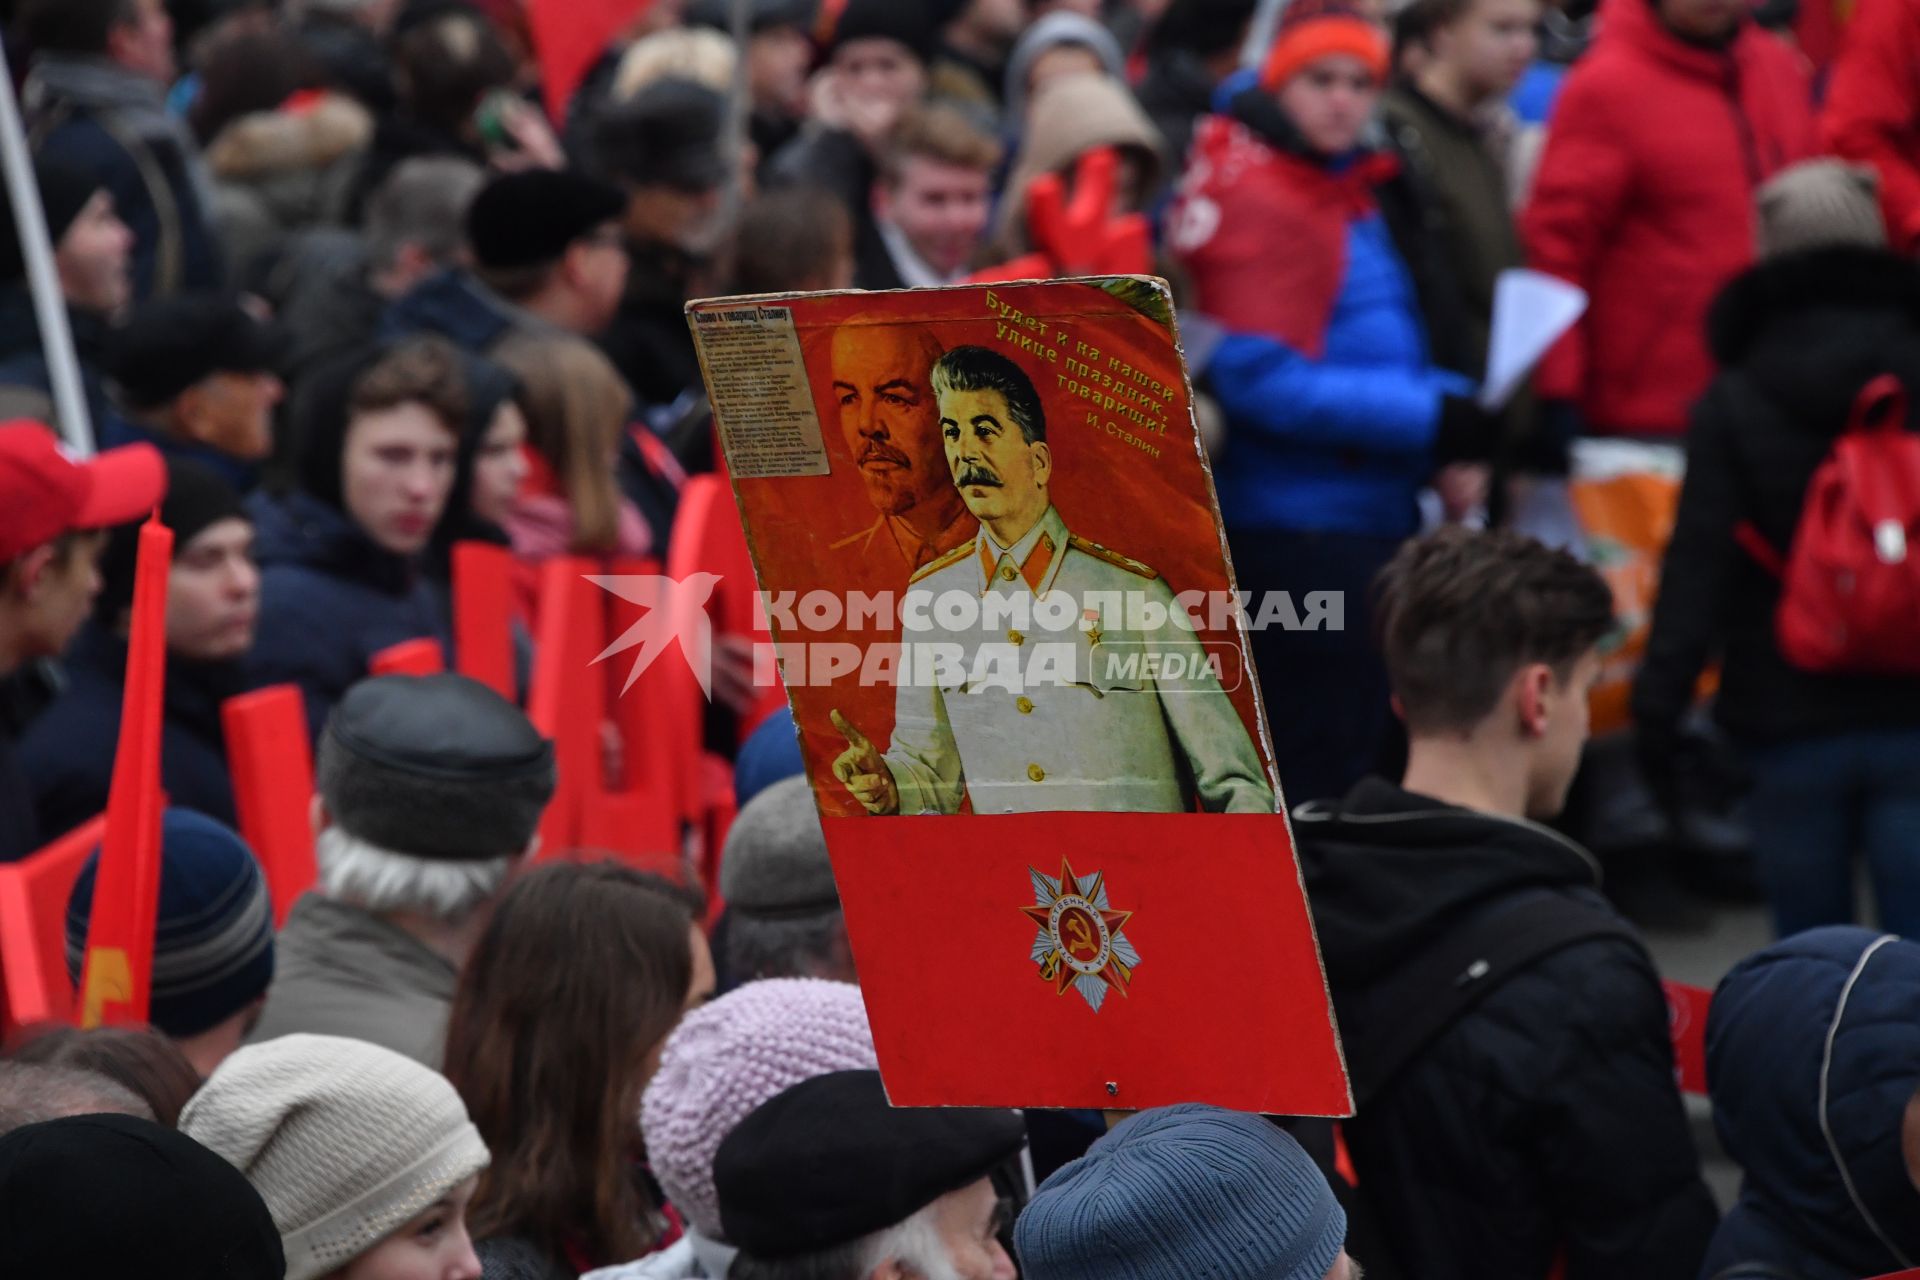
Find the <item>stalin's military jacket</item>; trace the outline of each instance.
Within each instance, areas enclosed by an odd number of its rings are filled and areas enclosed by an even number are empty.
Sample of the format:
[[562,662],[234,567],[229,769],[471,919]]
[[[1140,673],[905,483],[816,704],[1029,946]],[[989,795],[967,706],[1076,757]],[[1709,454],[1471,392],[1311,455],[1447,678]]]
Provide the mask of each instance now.
[[1072,810],[1179,812],[1198,806],[1209,811],[1274,812],[1275,795],[1256,748],[1194,632],[1173,622],[1174,594],[1151,568],[1070,534],[1054,507],[1012,548],[997,548],[986,530],[915,573],[901,607],[903,659],[891,745],[884,758],[900,795],[899,813],[955,813],[968,796],[976,813]]

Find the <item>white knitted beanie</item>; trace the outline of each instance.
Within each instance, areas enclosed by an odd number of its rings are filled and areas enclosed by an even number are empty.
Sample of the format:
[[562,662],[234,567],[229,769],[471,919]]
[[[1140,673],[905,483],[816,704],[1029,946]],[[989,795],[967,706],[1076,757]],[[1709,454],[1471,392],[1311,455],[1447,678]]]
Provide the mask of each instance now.
[[362,1041],[298,1033],[240,1049],[223,1061],[181,1113],[179,1129],[241,1169],[266,1203],[282,1238],[287,1280],[317,1280],[363,1254],[488,1164],[489,1155],[456,1090],[443,1076],[397,1053]]

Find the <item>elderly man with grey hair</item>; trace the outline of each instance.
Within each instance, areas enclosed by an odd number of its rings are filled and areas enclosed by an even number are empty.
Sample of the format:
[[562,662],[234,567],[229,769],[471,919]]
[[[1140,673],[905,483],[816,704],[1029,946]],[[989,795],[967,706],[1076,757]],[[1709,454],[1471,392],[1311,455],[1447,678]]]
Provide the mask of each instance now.
[[532,850],[556,781],[553,749],[516,707],[487,687],[462,675],[378,676],[355,685],[332,713],[319,746],[315,803],[317,885],[295,903],[277,940],[277,969],[252,1043],[298,1032],[345,1036],[377,1043],[439,1070],[456,978],[509,874]]
[[716,936],[718,960],[725,986],[766,978],[810,977],[849,982],[857,981],[843,913],[814,796],[804,776],[795,775],[768,786],[742,808],[728,831],[720,867],[720,889],[727,908],[723,927]]

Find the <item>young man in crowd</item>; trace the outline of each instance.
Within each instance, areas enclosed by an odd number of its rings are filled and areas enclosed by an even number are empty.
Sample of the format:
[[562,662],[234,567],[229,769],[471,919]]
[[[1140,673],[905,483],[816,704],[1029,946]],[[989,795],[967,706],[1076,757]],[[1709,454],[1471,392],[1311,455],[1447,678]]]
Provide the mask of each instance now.
[[202,201],[205,180],[197,143],[183,120],[167,111],[165,95],[175,76],[172,21],[162,0],[30,0],[21,18],[33,59],[21,97],[35,150],[97,175],[133,235],[132,279],[135,297],[163,296],[181,289],[216,289],[223,281],[222,253]]
[[1569,1276],[1696,1277],[1717,1213],[1701,1175],[1675,1082],[1666,1003],[1646,947],[1602,897],[1593,856],[1542,824],[1560,812],[1588,733],[1588,693],[1601,665],[1597,648],[1615,624],[1606,582],[1571,556],[1510,532],[1476,533],[1454,526],[1406,545],[1381,574],[1377,620],[1393,693],[1411,744],[1403,782],[1368,777],[1339,802],[1308,802],[1294,812],[1301,862],[1356,1094],[1357,1114],[1344,1129],[1358,1180],[1404,1273],[1428,1280],[1538,1280],[1563,1256]]
[[796,1280],[823,1275],[889,1280],[907,1276],[949,1276],[964,1280],[1015,1280],[1015,1267],[997,1238],[1001,1211],[991,1174],[1020,1153],[1026,1139],[1019,1113],[993,1109],[892,1108],[877,1070],[849,1070],[816,1076],[790,1087],[755,1109],[721,1142],[712,1167],[721,1220],[728,1240],[741,1251],[729,1273],[731,1280]]
[[457,973],[486,923],[489,907],[536,841],[539,822],[556,785],[553,750],[515,706],[475,680],[448,675],[374,677],[355,686],[334,710],[317,752],[315,803],[317,885],[294,905],[280,936],[278,968],[252,1043],[296,1032],[341,1035],[372,1041],[439,1069]]
[[[251,648],[260,609],[260,575],[252,557],[253,527],[232,487],[215,473],[189,460],[167,462],[168,485],[159,516],[174,533],[174,550],[167,581],[166,636],[167,667],[161,730],[161,782],[171,804],[238,825],[221,718],[222,701],[244,689],[242,661]],[[113,529],[101,561],[102,587],[91,616],[66,654],[64,686],[53,702],[30,723],[21,740],[21,763],[30,782],[42,838],[47,840],[104,812],[109,794],[122,712],[139,524]]]
[[[43,154],[33,166],[61,292],[66,305],[83,391],[96,431],[110,431],[116,414],[105,380],[106,344],[111,325],[122,316],[131,298],[130,256],[134,237],[115,212],[115,200],[95,174],[66,159]],[[0,419],[29,418],[54,422],[48,370],[10,199],[0,199]]]
[[[139,445],[107,452],[84,464],[71,462],[50,430],[38,423],[18,422],[0,425],[0,569],[0,677],[10,676],[32,660],[59,656],[84,623],[101,588],[99,561],[109,528],[140,518],[161,500],[167,483],[163,460],[151,446]],[[17,758],[11,728],[0,722],[0,861],[15,861],[38,848],[40,834],[31,791]]]
[[991,215],[993,174],[1002,157],[999,145],[952,106],[932,105],[909,110],[901,119],[885,145],[871,197],[872,234],[856,239],[856,286],[875,289],[950,285],[963,280],[983,239]]
[[273,451],[273,416],[286,391],[277,369],[287,344],[285,329],[259,320],[237,301],[216,294],[179,294],[142,304],[108,343],[109,372],[122,414],[117,428],[101,431],[103,443],[150,441],[167,456],[191,460],[214,471],[239,490],[250,489],[257,480],[258,467]]
[[590,338],[605,331],[619,306],[628,273],[628,254],[622,242],[621,219],[627,203],[620,189],[578,171],[537,169],[497,176],[480,188],[465,212],[465,237],[472,266],[437,272],[394,303],[385,320],[388,332],[430,331],[443,334],[471,353],[484,354],[510,334],[538,334],[562,331]]

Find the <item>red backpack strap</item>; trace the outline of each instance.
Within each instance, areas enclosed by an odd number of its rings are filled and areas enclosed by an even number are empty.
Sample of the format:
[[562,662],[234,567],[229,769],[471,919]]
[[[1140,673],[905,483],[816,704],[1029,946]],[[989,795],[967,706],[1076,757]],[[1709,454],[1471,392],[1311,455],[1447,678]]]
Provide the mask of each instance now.
[[1786,570],[1785,557],[1765,536],[1751,520],[1742,520],[1735,525],[1732,532],[1735,542],[1763,569],[1775,578],[1783,578]]

